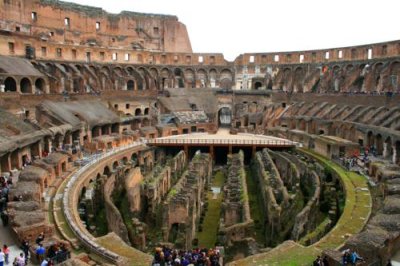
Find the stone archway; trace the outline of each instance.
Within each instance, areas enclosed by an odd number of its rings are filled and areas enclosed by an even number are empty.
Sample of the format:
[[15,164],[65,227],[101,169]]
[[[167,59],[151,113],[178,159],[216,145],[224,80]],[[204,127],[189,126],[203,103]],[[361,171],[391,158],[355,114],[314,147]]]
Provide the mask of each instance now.
[[254,83],[254,90],[258,90],[262,87],[262,83],[259,81],[258,81]]
[[46,87],[45,89],[46,84],[44,80],[42,78],[38,78],[37,80],[36,78],[35,84],[35,88],[36,92],[45,93]]
[[230,127],[232,122],[232,107],[228,105],[223,105],[219,107],[218,116],[218,125],[222,127]]
[[127,83],[127,90],[131,91],[135,90],[135,82],[132,80],[128,80]]
[[15,92],[17,91],[17,87],[15,79],[11,77],[7,77],[9,78],[6,78],[4,82],[5,88],[5,92]]
[[32,93],[32,86],[31,81],[27,78],[23,78],[20,83],[21,94],[22,93]]

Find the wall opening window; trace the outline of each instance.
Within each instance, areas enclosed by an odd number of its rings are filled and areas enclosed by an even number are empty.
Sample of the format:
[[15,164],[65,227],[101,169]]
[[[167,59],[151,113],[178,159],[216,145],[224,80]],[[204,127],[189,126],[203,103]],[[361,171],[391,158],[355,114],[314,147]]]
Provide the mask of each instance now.
[[127,53],[125,55],[125,59],[124,57],[125,61],[130,61],[130,55],[131,54]]
[[42,57],[46,57],[47,55],[47,48],[45,47],[41,47],[41,53]]
[[8,45],[9,49],[9,53],[12,54],[14,54],[15,50],[15,46],[13,42],[9,42]]
[[287,62],[291,62],[291,54],[287,54],[286,57]]
[[300,54],[299,58],[299,62],[302,63],[304,62],[304,55],[302,54]]
[[52,38],[54,36],[54,32],[50,31],[52,32],[49,32],[49,34]]
[[112,53],[112,59],[113,61],[117,61],[118,59],[118,54],[116,53]]
[[159,28],[158,27],[154,27],[153,30],[154,35],[158,35],[159,33]]
[[128,103],[126,103],[126,109],[129,109],[130,108],[130,104]]
[[279,62],[279,55],[275,55],[274,58],[274,62]]
[[166,63],[166,55],[161,55],[161,63],[164,64]]
[[198,62],[201,63],[205,62],[204,61],[204,60],[203,56],[199,56],[198,58]]
[[72,59],[76,59],[77,57],[77,50],[73,49],[72,49],[71,53],[72,51]]
[[316,58],[316,53],[314,52],[312,52],[312,62],[315,62]]
[[104,61],[105,59],[105,52],[100,52],[99,54],[100,60]]
[[20,32],[20,27],[18,26],[16,26],[16,32]]
[[387,53],[387,45],[383,45],[382,48],[382,55],[386,55]]
[[100,22],[96,22],[96,30],[100,30],[101,23]]
[[255,58],[252,54],[249,58],[249,63],[254,63]]
[[60,48],[56,48],[56,56],[59,58],[63,57],[62,56],[62,49]]
[[66,17],[64,20],[64,22],[65,26],[70,27],[70,18]]
[[343,54],[342,50],[339,50],[338,53],[338,57],[340,60],[343,56]]
[[140,64],[141,63],[143,62],[143,58],[141,54],[138,54],[137,56],[137,60]]
[[351,52],[351,58],[354,59],[357,57],[357,50],[356,49],[352,49]]
[[215,56],[210,56],[210,63],[213,64],[215,63]]
[[325,51],[325,59],[328,60],[329,60],[330,56],[330,54],[328,50],[326,53]]
[[262,55],[261,59],[262,63],[266,63],[267,59],[267,56],[266,55]]
[[177,63],[179,59],[178,55],[174,55],[174,62]]
[[186,56],[186,63],[189,64],[191,63],[191,56]]
[[372,59],[372,55],[373,57],[372,52],[372,48],[368,48],[370,49],[367,49],[367,57],[368,59]]
[[36,12],[32,12],[31,15],[32,21],[37,21],[37,13]]
[[91,62],[91,53],[90,52],[86,52],[86,62]]

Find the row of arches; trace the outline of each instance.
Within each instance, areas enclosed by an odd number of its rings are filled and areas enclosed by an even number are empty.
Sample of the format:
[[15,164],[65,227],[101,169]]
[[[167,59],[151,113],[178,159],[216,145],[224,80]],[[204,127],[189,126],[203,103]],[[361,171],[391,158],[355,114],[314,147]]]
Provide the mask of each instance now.
[[79,64],[69,63],[43,62],[36,61],[31,63],[40,71],[49,77],[50,93],[60,93],[64,91],[75,93],[86,93],[94,91],[119,90],[137,91],[148,90],[162,90],[166,88],[190,88],[213,87],[231,88],[234,80],[234,71],[230,68],[194,68],[172,67],[155,67],[135,66]]
[[321,66],[314,66],[311,68],[303,66],[297,65],[292,66],[288,65],[278,67],[273,71],[265,75],[265,85],[272,81],[272,89],[293,92],[329,92],[333,93],[338,92],[353,92],[355,93],[362,92],[366,93],[392,91],[398,91],[400,86],[400,61],[396,60],[392,61],[388,61],[364,62],[344,64],[332,64]]
[[6,77],[4,80],[4,92],[11,92],[32,93],[45,93],[46,91],[46,82],[43,78],[39,78],[33,79],[26,77],[19,78],[13,77]]

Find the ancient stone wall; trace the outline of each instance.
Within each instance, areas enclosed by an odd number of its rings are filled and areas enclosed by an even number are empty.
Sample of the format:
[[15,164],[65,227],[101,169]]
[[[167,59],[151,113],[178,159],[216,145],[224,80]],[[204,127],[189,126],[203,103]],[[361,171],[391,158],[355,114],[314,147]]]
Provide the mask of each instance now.
[[212,174],[212,160],[209,154],[205,154],[197,153],[190,163],[187,171],[185,171],[176,184],[171,188],[163,205],[163,233],[164,241],[172,242],[176,247],[189,248],[192,246],[192,240],[194,239],[198,221],[202,210],[202,200],[206,184],[209,182]]
[[128,231],[125,225],[122,217],[117,207],[113,204],[112,194],[115,188],[117,180],[117,175],[121,174],[124,172],[120,170],[108,177],[103,187],[103,192],[104,200],[106,215],[107,223],[109,231],[116,233],[121,239],[127,243],[129,243]]

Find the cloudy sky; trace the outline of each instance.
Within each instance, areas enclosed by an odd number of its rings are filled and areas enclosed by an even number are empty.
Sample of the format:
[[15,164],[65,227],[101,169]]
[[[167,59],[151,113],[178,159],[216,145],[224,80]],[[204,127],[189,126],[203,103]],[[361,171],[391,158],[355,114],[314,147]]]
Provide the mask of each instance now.
[[228,60],[234,60],[239,54],[247,52],[273,52],[338,47],[387,41],[400,39],[400,0],[382,0],[378,1],[366,0],[337,0],[333,1],[315,0],[203,0],[196,1],[187,0],[69,0],[76,3],[100,7],[111,13],[118,13],[122,10],[176,15],[187,27],[194,52],[214,52],[223,53]]

